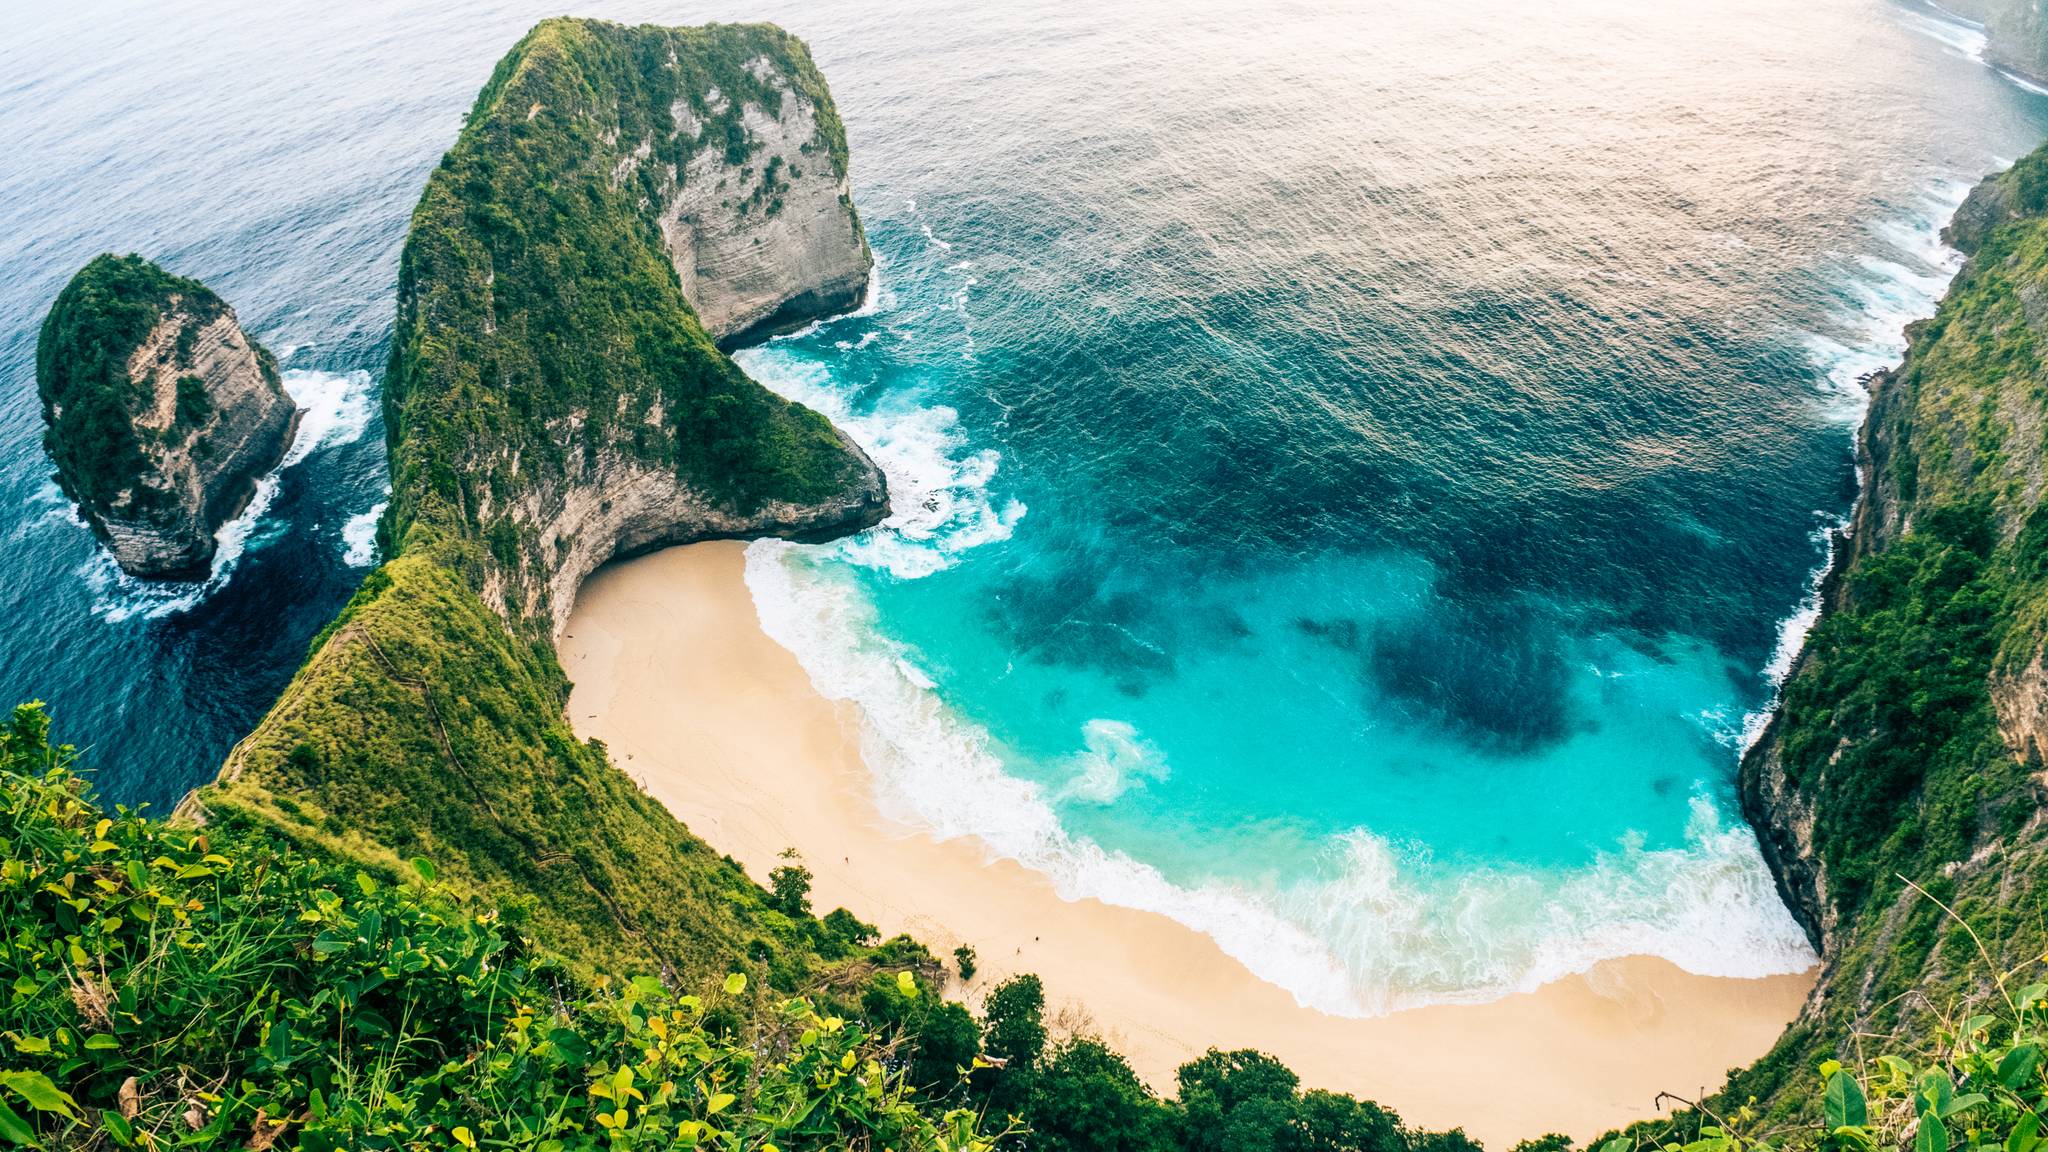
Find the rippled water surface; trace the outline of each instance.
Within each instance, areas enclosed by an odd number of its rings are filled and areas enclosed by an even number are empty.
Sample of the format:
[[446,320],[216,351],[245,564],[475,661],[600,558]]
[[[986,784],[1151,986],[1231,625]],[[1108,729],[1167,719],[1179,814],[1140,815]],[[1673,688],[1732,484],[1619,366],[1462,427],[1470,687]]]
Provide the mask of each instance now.
[[[840,102],[883,287],[869,309],[743,356],[757,377],[842,419],[890,469],[900,511],[888,530],[826,548],[754,547],[748,577],[769,632],[796,650],[821,690],[862,704],[878,794],[891,813],[1045,869],[1064,890],[1171,912],[1316,1006],[1350,1012],[1499,994],[1616,954],[1655,951],[1699,972],[1762,975],[1808,962],[1731,801],[1735,754],[1797,632],[1824,531],[1848,510],[1859,375],[1894,358],[1955,267],[1935,231],[1973,180],[2029,150],[2048,127],[2048,103],[1985,68],[1977,31],[1892,0],[1285,3],[718,3],[598,3],[587,11],[628,20],[776,19],[808,39]],[[203,779],[262,712],[369,562],[366,529],[385,492],[375,383],[388,346],[397,251],[414,197],[498,55],[553,4],[48,5],[10,14],[0,68],[0,693],[47,697],[116,797],[165,803]],[[37,324],[64,279],[103,249],[138,250],[214,285],[283,361],[310,428],[208,586],[150,590],[119,579],[50,485],[32,379]]]

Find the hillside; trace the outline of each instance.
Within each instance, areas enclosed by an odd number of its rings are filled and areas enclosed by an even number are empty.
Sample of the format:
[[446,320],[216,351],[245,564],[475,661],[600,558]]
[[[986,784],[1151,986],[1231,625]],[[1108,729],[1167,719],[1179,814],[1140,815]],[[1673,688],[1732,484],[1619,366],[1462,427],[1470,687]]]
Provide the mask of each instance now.
[[[887,509],[880,472],[823,418],[762,390],[717,349],[686,296],[660,221],[687,181],[757,179],[760,117],[813,125],[807,171],[775,177],[825,186],[856,243],[860,228],[844,189],[845,141],[829,96],[801,43],[772,27],[643,28],[558,19],[538,25],[499,65],[417,206],[401,262],[398,328],[384,390],[394,493],[379,533],[384,562],[326,631],[271,713],[232,753],[217,783],[188,800],[187,814],[217,822],[260,825],[389,877],[415,854],[435,857],[447,882],[487,895],[578,967],[711,976],[746,961],[793,989],[817,960],[805,931],[769,907],[763,892],[646,797],[593,746],[577,742],[562,715],[567,687],[551,642],[583,577],[609,559],[668,544],[722,536],[828,537],[872,525]],[[784,225],[759,205],[744,213],[771,240]],[[800,308],[815,285],[787,278],[790,299]],[[714,282],[692,265],[699,295]]]
[[1906,362],[1872,380],[1872,403],[1858,450],[1864,497],[1826,588],[1826,610],[1784,690],[1779,714],[1741,768],[1745,804],[1786,898],[1825,957],[1824,975],[1806,1011],[1772,1055],[1738,1078],[1728,1096],[1757,1095],[1779,1115],[1799,1115],[1805,1069],[1828,1055],[1850,1060],[1884,1036],[1924,1037],[1977,1011],[2005,1013],[2048,947],[2048,836],[2044,836],[2042,750],[2048,731],[2048,512],[2042,508],[2048,377],[2041,360],[2048,308],[2048,149],[1975,189],[1948,234],[1970,256],[1933,319],[1914,326]]

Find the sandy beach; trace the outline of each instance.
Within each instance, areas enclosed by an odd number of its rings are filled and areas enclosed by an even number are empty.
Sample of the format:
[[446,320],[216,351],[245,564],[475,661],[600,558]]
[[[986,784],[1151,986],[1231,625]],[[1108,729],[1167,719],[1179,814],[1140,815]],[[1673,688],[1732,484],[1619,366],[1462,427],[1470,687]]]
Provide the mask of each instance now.
[[559,651],[575,687],[569,710],[578,734],[604,740],[617,763],[702,837],[764,879],[783,848],[797,847],[816,876],[813,900],[820,912],[842,905],[888,934],[908,932],[943,956],[963,942],[977,949],[981,969],[971,987],[953,990],[969,1000],[1014,972],[1037,972],[1058,1022],[1104,1036],[1156,1087],[1171,1092],[1173,1068],[1208,1047],[1256,1047],[1284,1059],[1309,1086],[1349,1092],[1392,1106],[1414,1125],[1460,1127],[1501,1152],[1516,1140],[1555,1130],[1585,1141],[1614,1125],[1655,1115],[1660,1091],[1692,1099],[1768,1049],[1810,990],[1811,974],[1750,980],[1698,977],[1652,957],[1607,962],[1591,972],[1488,1004],[1429,1007],[1366,1020],[1335,1017],[1299,1007],[1287,992],[1257,979],[1206,937],[1161,915],[1059,897],[1045,879],[1009,861],[989,861],[971,838],[942,842],[887,821],[875,808],[858,748],[857,713],[817,695],[794,657],[762,633],[743,577],[744,545],[713,543],[666,551],[603,570],[585,584]]

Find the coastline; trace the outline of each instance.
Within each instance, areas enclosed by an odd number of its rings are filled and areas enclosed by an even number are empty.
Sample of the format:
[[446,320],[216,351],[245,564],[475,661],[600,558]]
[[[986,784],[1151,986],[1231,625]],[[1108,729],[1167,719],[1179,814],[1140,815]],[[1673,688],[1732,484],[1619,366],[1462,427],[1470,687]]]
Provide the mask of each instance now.
[[[605,568],[586,582],[558,648],[574,687],[568,713],[579,736],[604,740],[617,764],[708,842],[763,880],[784,847],[797,847],[816,876],[812,901],[821,912],[842,905],[890,935],[907,931],[943,956],[962,942],[976,947],[981,967],[972,985],[948,989],[971,1002],[1012,973],[1035,972],[1044,980],[1053,1030],[1093,1032],[1113,1044],[1154,1088],[1171,1092],[1173,1068],[1210,1046],[1260,1048],[1288,1062],[1309,1086],[1348,1092],[1392,1106],[1410,1123],[1435,1129],[1459,1125],[1494,1149],[1553,1130],[1584,1140],[1619,1124],[1656,1115],[1660,1091],[1693,1098],[1768,1049],[1805,1000],[1816,973],[1754,979],[1696,977],[1659,958],[1637,957],[1602,963],[1587,973],[1486,1004],[1433,1006],[1367,1019],[1328,1016],[1299,1006],[1287,992],[1260,981],[1207,937],[1159,914],[1058,897],[1048,880],[1010,861],[988,862],[972,840],[941,841],[885,820],[871,800],[854,707],[820,698],[793,657],[762,633],[743,576],[744,544],[719,541],[669,550]],[[1478,1091],[1470,1053],[1512,1074],[1486,1077]]]

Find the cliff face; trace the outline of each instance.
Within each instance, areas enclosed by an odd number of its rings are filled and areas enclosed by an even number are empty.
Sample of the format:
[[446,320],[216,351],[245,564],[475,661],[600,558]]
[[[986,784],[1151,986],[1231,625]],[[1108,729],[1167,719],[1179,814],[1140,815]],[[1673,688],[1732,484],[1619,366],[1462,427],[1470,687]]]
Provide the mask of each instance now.
[[1943,0],[1942,7],[1983,25],[1987,39],[1987,56],[1995,65],[2035,78],[2048,77],[2048,19],[2044,19],[2039,0]]
[[[664,206],[658,219],[682,287],[707,332],[723,345],[798,327],[817,317],[858,307],[865,295],[872,260],[851,204],[842,144],[835,148],[820,122],[821,109],[764,56],[748,62],[749,73],[776,95],[768,102],[747,102],[734,109],[732,99],[715,87],[672,105],[676,132],[697,146],[680,178],[663,173]],[[691,109],[693,103],[715,116],[735,116],[752,149],[746,156],[706,137],[712,126]],[[779,112],[767,106],[779,98]]]
[[1784,895],[1824,955],[1823,978],[1804,1015],[1774,1055],[1729,1090],[1769,1097],[1784,1085],[1773,1077],[1858,1033],[1880,1033],[1987,993],[1996,971],[2039,956],[2048,940],[2048,827],[2044,827],[2042,749],[2048,742],[2048,472],[2048,367],[2048,149],[1974,191],[1947,233],[1969,257],[1934,318],[1913,327],[1905,363],[1872,379],[1872,404],[1858,445],[1863,497],[1825,588],[1824,614],[1787,682],[1773,723],[1741,764],[1743,802]]
[[566,19],[541,23],[499,65],[417,207],[401,260],[397,330],[384,389],[394,488],[379,540],[385,556],[267,717],[183,810],[196,818],[247,824],[387,873],[416,853],[434,857],[444,876],[518,912],[550,950],[589,967],[702,975],[740,963],[803,964],[811,944],[783,918],[764,919],[754,889],[568,727],[566,681],[552,645],[583,578],[608,559],[712,536],[820,539],[870,527],[888,511],[878,469],[823,417],[761,389],[716,346],[713,332],[737,337],[860,299],[870,261],[845,185],[846,143],[828,92],[802,44],[772,26],[634,27]]
[[297,415],[268,353],[241,331],[232,310],[200,283],[171,276],[139,257],[100,256],[85,267],[61,293],[42,329],[38,353],[38,380],[47,426],[46,443],[58,465],[60,482],[124,570],[142,577],[187,577],[205,574],[215,550],[214,533],[246,505],[259,478],[278,464],[289,444]]

